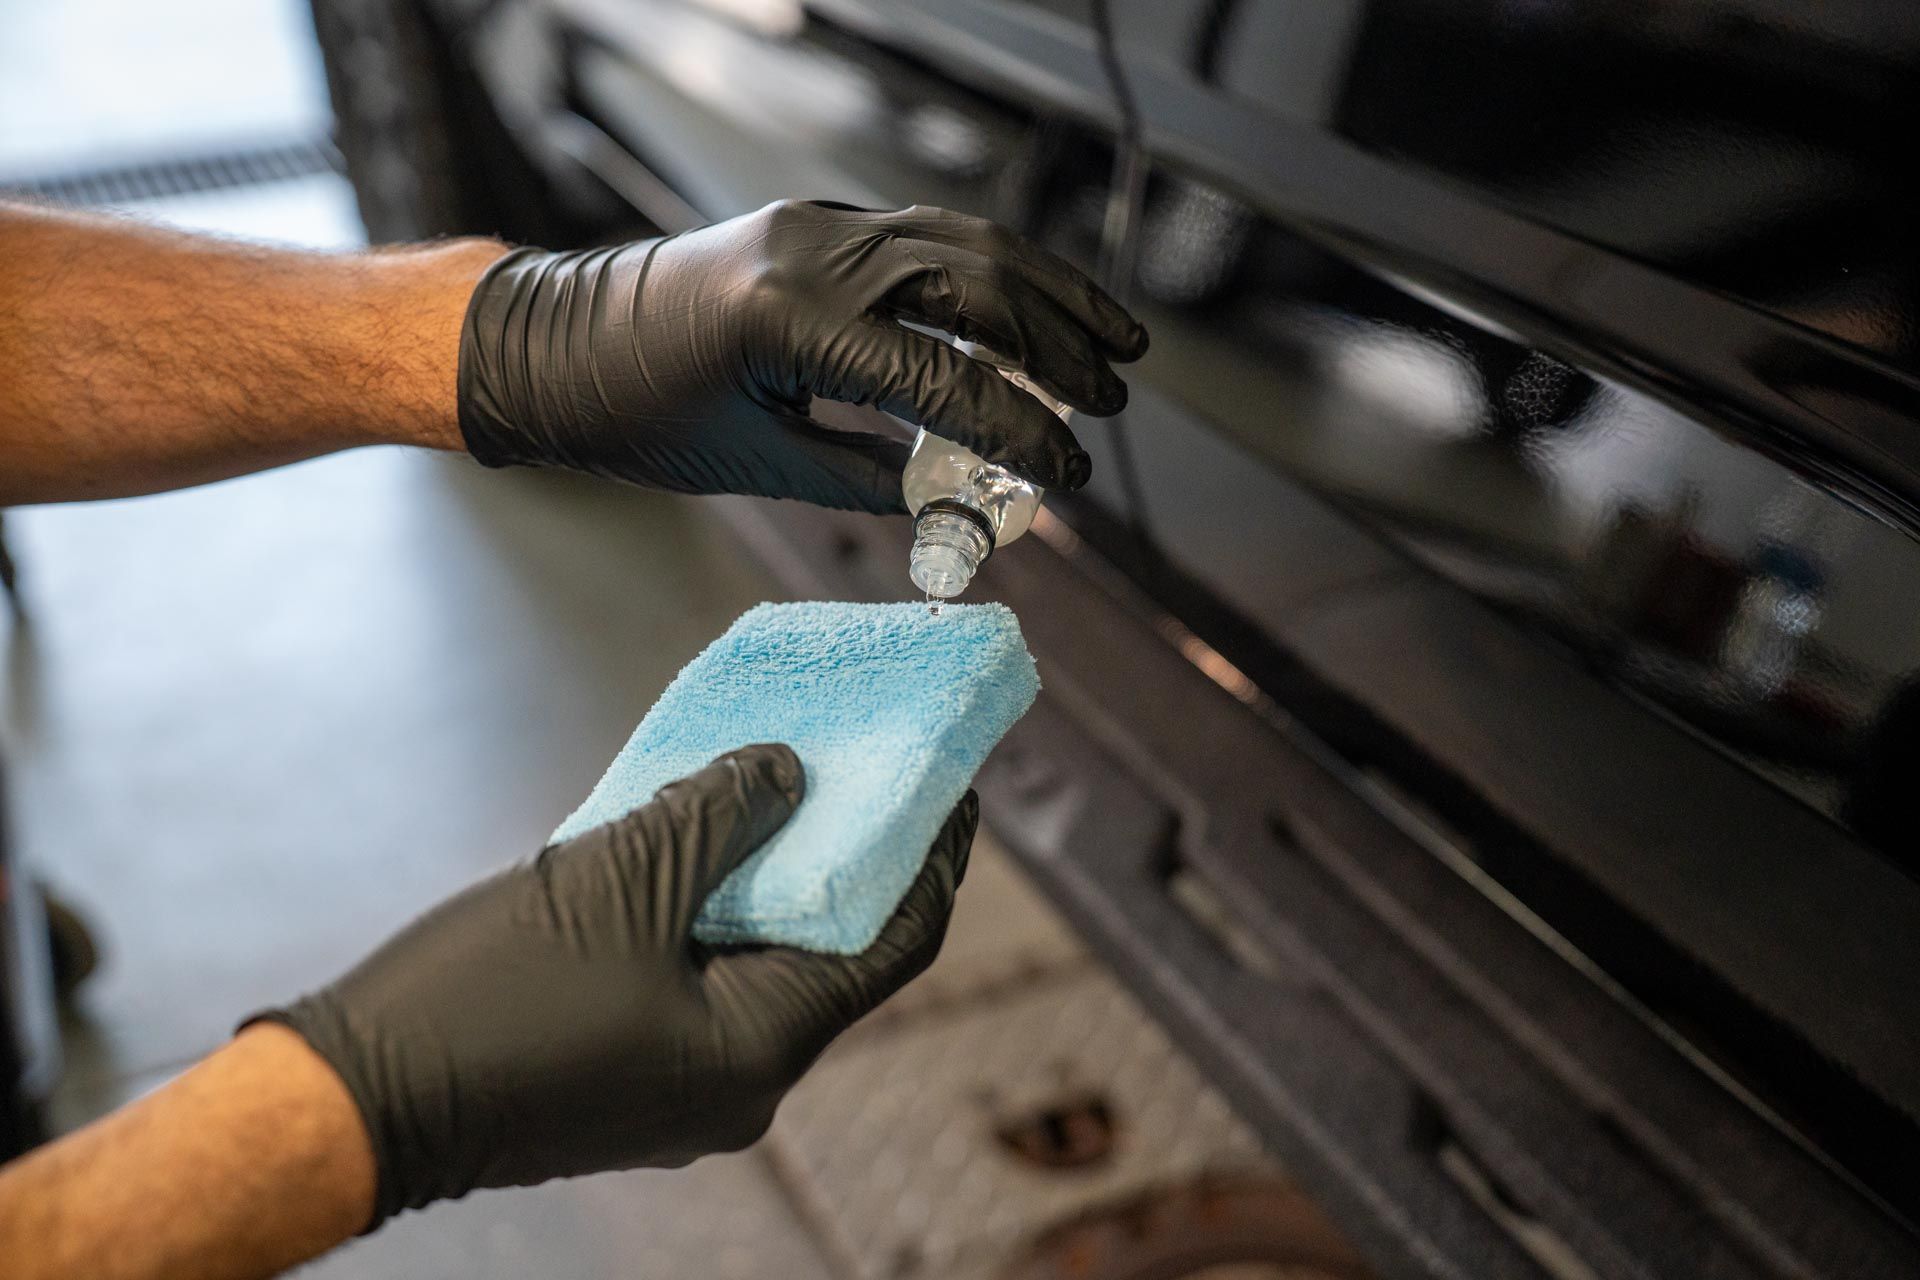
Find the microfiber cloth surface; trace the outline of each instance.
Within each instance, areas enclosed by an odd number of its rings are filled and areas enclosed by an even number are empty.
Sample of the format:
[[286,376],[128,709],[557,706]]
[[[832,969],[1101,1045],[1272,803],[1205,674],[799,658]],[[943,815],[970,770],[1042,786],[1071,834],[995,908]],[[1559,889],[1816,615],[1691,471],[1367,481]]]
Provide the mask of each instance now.
[[994,745],[1031,704],[1040,684],[1013,612],[1000,605],[947,605],[937,617],[921,604],[806,603],[760,605],[747,613],[676,676],[583,804],[555,831],[555,841],[567,839],[645,804],[662,785],[695,771],[726,751],[757,742],[785,742],[795,750],[806,771],[806,797],[782,829],[712,893],[695,923],[695,937],[715,943],[775,943],[834,953],[855,954],[872,943],[917,876],[933,838]]

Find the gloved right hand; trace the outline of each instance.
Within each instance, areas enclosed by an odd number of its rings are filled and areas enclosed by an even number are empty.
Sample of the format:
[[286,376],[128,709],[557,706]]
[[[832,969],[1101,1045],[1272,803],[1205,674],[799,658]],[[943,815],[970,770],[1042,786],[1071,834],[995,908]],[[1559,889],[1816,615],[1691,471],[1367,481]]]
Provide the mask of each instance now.
[[472,887],[418,918],[332,986],[258,1017],[283,1023],[304,1037],[345,1082],[365,1123],[379,1172],[372,1228],[399,1211],[483,1187],[531,1185],[556,1177],[644,1166],[679,1166],[709,1152],[740,1149],[764,1134],[780,1098],[835,1036],[930,964],[940,945],[977,821],[977,801],[969,792],[938,834],[923,871],[873,946],[858,956],[828,956],[784,948],[716,949],[690,940],[692,921],[711,890],[782,825],[801,799],[805,775],[790,748],[746,747],[661,790],[652,802]]
[[1128,313],[1067,262],[990,221],[929,207],[873,212],[825,202],[783,201],[731,220],[661,239],[566,253],[521,248],[496,261],[475,289],[463,328],[459,361],[458,420],[469,451],[485,465],[557,465],[680,492],[752,494],[883,513],[903,511],[900,484],[905,445],[876,435],[827,430],[807,417],[812,397],[872,405],[921,424],[1048,488],[1079,488],[1090,476],[1090,460],[1066,426],[1034,398],[948,344],[900,325],[904,319],[974,341],[1023,368],[1051,393],[1084,413],[1113,414],[1126,403],[1126,387],[1109,364],[1141,356],[1147,333]]

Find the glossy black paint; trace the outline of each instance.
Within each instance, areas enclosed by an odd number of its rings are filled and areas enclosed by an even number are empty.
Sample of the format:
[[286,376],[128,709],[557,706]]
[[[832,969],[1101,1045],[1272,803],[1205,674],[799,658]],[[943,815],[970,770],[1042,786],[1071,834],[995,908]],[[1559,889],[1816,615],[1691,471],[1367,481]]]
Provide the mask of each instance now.
[[[1889,758],[1913,732],[1909,692],[1920,673],[1920,612],[1900,606],[1920,584],[1920,545],[1902,530],[1649,396],[1492,335],[1274,231],[1245,251],[1232,292],[1155,319],[1156,341],[1206,347],[1173,393],[1256,455],[1340,502],[1429,566],[1574,643],[1594,668],[1672,711],[1708,738],[1912,870],[1920,872],[1920,799],[1893,784]],[[1224,580],[1220,590],[1251,608],[1259,604]],[[1218,565],[1197,566],[1209,580],[1231,579]]]
[[[1920,11],[1903,5],[1624,4],[1135,0],[1114,5],[1155,164],[1136,282],[1154,340],[1127,424],[1144,467],[1141,502],[1119,487],[1105,427],[1081,427],[1103,460],[1087,503],[1059,506],[1092,546],[1258,690],[1451,829],[1479,865],[1900,1218],[1920,1221],[1920,1089],[1908,976],[1920,965],[1920,824],[1912,782],[1920,748],[1920,424],[1911,142],[1920,69]],[[536,6],[558,73],[525,89],[526,22],[475,52],[495,88],[520,83],[521,118],[586,116],[706,217],[726,216],[786,194],[882,205],[927,201],[1001,217],[1085,262],[1095,255],[1115,111],[1076,0],[817,0],[758,31],[670,0],[560,0]]]
[[[1452,6],[1405,1],[1375,5],[1126,7],[1148,104],[1164,106],[1172,160],[1215,172],[1160,182],[1143,256],[1143,287],[1178,308],[1154,317],[1158,352],[1145,373],[1264,456],[1344,499],[1460,579],[1552,621],[1613,670],[1900,858],[1916,843],[1872,756],[1905,740],[1900,695],[1920,658],[1920,629],[1901,601],[1917,570],[1904,497],[1867,502],[1875,483],[1825,451],[1831,433],[1920,449],[1920,416],[1911,415],[1915,278],[1913,165],[1900,162],[1920,73],[1920,15],[1820,12],[1767,25],[1733,5],[1676,17],[1671,6]],[[1185,83],[1233,98],[1211,122],[1216,136],[1245,121],[1227,110],[1251,100],[1274,114],[1273,132],[1215,139],[1227,157],[1180,145],[1208,136],[1159,37],[1205,18],[1216,50]],[[1060,167],[1021,203],[1030,224],[1086,255],[1102,170],[1097,158]],[[1505,273],[1543,286],[1486,314],[1487,272],[1451,293],[1444,282],[1491,257],[1536,257]],[[1609,385],[1531,344],[1605,342],[1610,332],[1628,335],[1592,363],[1628,377]],[[1705,363],[1747,380],[1737,403],[1692,376]],[[1411,245],[1377,238],[1419,208],[1435,220]],[[1834,410],[1812,436],[1796,412],[1767,415],[1784,399]],[[1078,48],[1069,4],[1038,31]],[[991,74],[1043,86],[1052,71],[994,65]],[[1306,248],[1297,233],[1355,251],[1347,261]],[[1240,165],[1264,142],[1274,164],[1256,173]],[[1370,205],[1425,196],[1389,220]],[[1611,273],[1617,297],[1596,298],[1595,279]],[[1453,193],[1422,186],[1426,173],[1443,174]],[[1815,154],[1821,164],[1798,169],[1781,158]],[[1872,383],[1878,402],[1845,403]],[[1504,222],[1532,236],[1496,240]],[[1289,162],[1328,159],[1325,173]]]
[[[1402,1],[1348,7],[1337,37],[1305,38],[1301,5],[1121,6],[1143,88],[1178,69],[1143,50],[1153,38],[1214,22],[1213,88],[1305,128],[1331,157],[1351,142],[1482,192],[1456,226],[1440,220],[1422,240],[1453,243],[1454,271],[1544,245],[1533,275],[1575,277],[1529,301],[1538,331],[1520,331],[1465,297],[1390,267],[1407,249],[1374,239],[1353,258],[1319,248],[1329,230],[1344,249],[1372,225],[1364,191],[1340,226],[1288,220],[1347,194],[1344,172],[1290,172],[1276,147],[1273,172],[1194,174],[1197,156],[1178,147],[1153,191],[1139,269],[1157,343],[1141,375],[1280,470],[1332,495],[1444,573],[1548,624],[1606,669],[1899,859],[1920,851],[1885,759],[1913,734],[1901,694],[1920,672],[1920,611],[1898,607],[1920,584],[1920,551],[1897,504],[1874,506],[1785,417],[1762,425],[1690,411],[1713,396],[1684,383],[1689,360],[1739,366],[1764,325],[1811,320],[1788,281],[1822,277],[1833,291],[1881,280],[1843,310],[1874,315],[1871,333],[1901,334],[1919,292],[1910,237],[1855,234],[1862,223],[1898,224],[1909,166],[1895,165],[1903,82],[1885,64],[1920,52],[1920,35],[1890,18],[1850,42],[1813,30],[1795,48],[1837,50],[1791,85],[1782,80],[1792,25],[1686,54],[1680,43],[1747,29],[1736,20],[1666,18],[1667,6],[1556,18],[1555,6],[1454,7]],[[792,189],[873,201],[925,199],[998,214],[1090,261],[1107,171],[1097,132],[926,76],[828,27],[782,45],[669,4],[614,27],[603,4],[574,17],[618,54],[582,60],[587,98],[635,102],[616,127],[648,129],[641,95],[667,89],[683,104],[700,65],[746,65],[754,93],[719,75],[702,90],[766,150],[679,158],[657,128],[639,143],[719,213]],[[1742,317],[1751,325],[1673,336],[1670,350],[1653,350],[1660,295],[1621,296],[1604,318],[1637,341],[1586,368],[1540,348],[1581,325],[1583,255]],[[1824,144],[1857,182],[1824,193],[1832,218],[1782,233],[1752,196],[1768,158]],[[1762,149],[1730,147],[1710,172],[1624,139],[1659,136],[1682,148],[1717,110],[1715,137],[1754,137],[1782,118],[1809,130]],[[1844,361],[1894,377],[1900,342],[1842,353],[1798,327],[1789,362]],[[1517,205],[1527,205],[1539,242],[1482,243]],[[1044,6],[1042,34],[1076,47],[1075,4]],[[853,21],[911,37],[914,26],[874,9]],[[1701,74],[1686,92],[1653,93],[1690,64]],[[1687,234],[1654,215],[1685,197]],[[1406,181],[1381,185],[1376,199],[1430,191]],[[665,71],[654,80],[626,65],[630,52]],[[659,37],[650,52],[629,43],[643,24]],[[1634,70],[1609,82],[1593,68],[1617,61]],[[1920,450],[1920,415],[1899,424]],[[1771,69],[1779,94],[1754,91]],[[972,56],[956,36],[944,56]],[[1860,123],[1835,141],[1835,119]],[[1798,171],[1772,169],[1776,189]]]
[[1912,233],[1920,209],[1911,154],[1920,119],[1920,15],[1904,4],[1652,3],[1561,5],[1493,0],[1377,0],[1362,7],[1331,126],[1370,150],[1470,186],[1527,216],[1772,312],[1912,373],[1920,366],[1920,243]]

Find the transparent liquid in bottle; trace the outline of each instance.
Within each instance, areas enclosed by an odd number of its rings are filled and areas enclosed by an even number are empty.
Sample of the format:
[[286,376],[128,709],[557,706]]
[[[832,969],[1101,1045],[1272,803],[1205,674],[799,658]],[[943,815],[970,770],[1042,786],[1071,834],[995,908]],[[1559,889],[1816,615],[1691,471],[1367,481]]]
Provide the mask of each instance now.
[[[921,428],[903,474],[903,493],[908,511],[916,516],[914,545],[910,554],[909,577],[929,597],[944,599],[960,594],[991,551],[1022,536],[1030,527],[1043,495],[1043,489],[984,459],[962,445]],[[1031,382],[1023,372],[1008,367],[974,344],[959,343],[960,350],[993,365],[1007,379],[1037,397],[1065,421],[1072,411]],[[979,519],[954,509],[950,504],[965,508]],[[993,531],[989,539],[982,522]]]

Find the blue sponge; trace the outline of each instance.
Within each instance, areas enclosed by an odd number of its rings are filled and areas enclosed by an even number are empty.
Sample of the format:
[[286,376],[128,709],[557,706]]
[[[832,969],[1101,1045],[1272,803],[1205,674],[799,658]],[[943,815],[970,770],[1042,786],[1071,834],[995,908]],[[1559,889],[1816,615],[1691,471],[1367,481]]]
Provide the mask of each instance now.
[[715,943],[776,943],[841,954],[860,953],[874,940],[915,879],[935,835],[994,745],[1031,704],[1040,684],[1014,614],[1000,605],[947,605],[937,617],[921,604],[764,604],[749,611],[677,675],[584,803],[554,832],[555,841],[567,839],[645,804],[659,788],[732,749],[758,742],[785,742],[795,750],[806,771],[806,797],[782,830],[711,893],[693,927],[696,938]]

